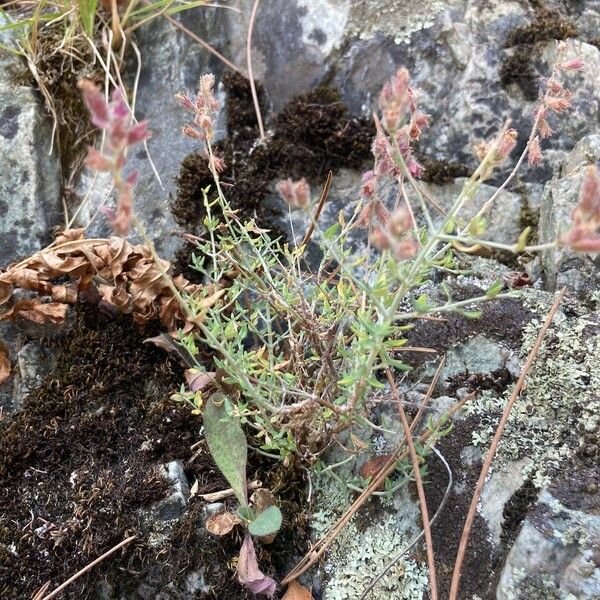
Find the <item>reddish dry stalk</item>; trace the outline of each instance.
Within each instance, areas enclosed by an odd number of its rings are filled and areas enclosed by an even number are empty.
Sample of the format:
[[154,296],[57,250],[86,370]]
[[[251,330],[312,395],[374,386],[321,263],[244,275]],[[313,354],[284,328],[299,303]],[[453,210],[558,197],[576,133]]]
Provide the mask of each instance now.
[[251,53],[253,27],[259,3],[259,0],[254,0],[247,31],[247,42],[246,47],[248,76],[254,105],[259,129],[261,141],[265,139],[265,134],[261,112],[257,93],[253,75]]
[[322,192],[313,218],[310,224],[300,245],[300,247],[307,245],[311,238],[314,231],[315,225],[319,218],[323,208],[328,196],[330,190],[332,179],[332,171],[329,171],[327,177],[324,187]]
[[169,15],[165,14],[162,16],[174,26],[189,36],[202,46],[208,51],[215,56],[231,69],[247,78],[248,76],[243,70],[238,67],[204,40],[192,31]]
[[454,568],[449,596],[449,600],[457,600],[460,587],[461,570],[465,555],[479,500],[499,443],[504,431],[511,410],[523,387],[528,374],[540,349],[543,339],[566,292],[566,288],[562,288],[553,304],[537,337],[535,343],[528,356],[525,364],[513,391],[505,407],[479,476],[471,502],[460,541]]
[[56,596],[69,585],[106,558],[118,550],[132,541],[136,537],[135,535],[127,538],[87,565],[41,600],[50,600]]
[[417,490],[426,546],[430,585],[431,595],[431,600],[437,600],[438,596],[433,543],[431,533],[430,522],[422,478],[420,472],[419,460],[415,448],[411,430],[397,387],[389,368],[386,368],[386,374],[391,390],[397,401],[399,413],[414,473]]

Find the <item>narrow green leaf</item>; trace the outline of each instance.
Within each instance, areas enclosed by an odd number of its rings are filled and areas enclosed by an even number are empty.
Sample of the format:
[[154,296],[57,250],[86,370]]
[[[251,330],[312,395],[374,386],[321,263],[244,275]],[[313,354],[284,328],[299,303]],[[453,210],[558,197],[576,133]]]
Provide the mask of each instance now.
[[501,291],[503,287],[503,283],[502,280],[496,280],[488,289],[485,294],[487,298],[493,298],[498,295]]
[[518,253],[523,252],[527,244],[528,239],[532,229],[529,225],[519,236],[517,243],[516,250]]
[[282,515],[280,509],[275,505],[269,507],[259,514],[252,523],[251,522],[248,528],[249,532],[253,535],[259,537],[271,535],[277,532],[281,528],[282,520]]
[[93,34],[94,21],[97,7],[97,0],[78,0],[78,4],[80,19],[84,30],[87,36],[92,38]]
[[210,452],[216,464],[229,483],[241,505],[247,506],[246,466],[247,462],[247,441],[238,418],[228,414],[225,406],[226,396],[220,393],[216,393],[211,396],[207,402],[203,415],[205,435]]

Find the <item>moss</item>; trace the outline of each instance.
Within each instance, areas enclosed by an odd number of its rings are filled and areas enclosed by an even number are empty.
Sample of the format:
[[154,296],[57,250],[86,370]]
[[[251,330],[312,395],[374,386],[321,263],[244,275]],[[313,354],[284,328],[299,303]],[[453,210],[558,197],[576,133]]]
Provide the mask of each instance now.
[[441,185],[451,182],[456,178],[463,177],[468,177],[472,174],[472,170],[464,164],[441,160],[438,160],[417,154],[417,158],[423,168],[420,180],[430,183]]
[[[128,316],[112,319],[80,305],[68,335],[52,344],[58,363],[40,388],[26,398],[23,411],[0,423],[0,598],[28,598],[48,580],[53,588],[128,535],[138,536],[127,548],[75,582],[65,594],[65,599],[97,599],[99,585],[108,584],[114,597],[131,596],[140,584],[156,586],[153,597],[170,581],[175,588],[184,589],[186,578],[200,570],[209,588],[219,590],[219,597],[240,599],[250,598],[237,583],[231,563],[239,551],[240,541],[234,534],[220,539],[210,535],[201,527],[203,502],[191,500],[186,512],[178,521],[159,521],[149,516],[155,502],[163,499],[168,488],[155,467],[174,459],[183,462],[188,481],[199,480],[201,494],[229,487],[212,462],[205,445],[198,445],[202,419],[169,399],[183,379],[182,369],[171,356],[142,340],[159,332],[154,325],[141,332]],[[303,483],[297,473],[251,453],[248,469],[250,478],[261,480],[278,494],[285,520],[284,527],[272,546],[258,549],[262,565],[271,575],[283,574],[293,557],[306,551],[306,526],[301,508]],[[210,591],[194,597],[214,598]]]
[[541,2],[537,2],[533,5],[534,15],[532,22],[526,25],[513,29],[508,35],[504,45],[508,49],[512,49],[511,53],[507,53],[500,67],[499,74],[501,84],[505,87],[515,83],[523,94],[526,100],[533,101],[537,100],[539,86],[537,74],[533,64],[541,55],[540,43],[570,38],[579,35],[575,24],[562,16],[558,10],[544,7]]
[[[371,157],[370,149],[374,130],[370,120],[353,118],[337,92],[326,88],[319,88],[290,101],[270,124],[271,136],[263,143],[257,145],[258,132],[248,83],[240,75],[226,75],[223,80],[227,95],[227,113],[229,117],[227,139],[220,143],[218,151],[227,165],[220,177],[227,188],[227,196],[234,209],[241,209],[243,215],[258,218],[264,226],[273,226],[273,213],[263,208],[262,201],[270,191],[271,182],[275,179],[290,177],[297,179],[304,177],[321,186],[328,171],[344,167],[358,168]],[[171,210],[180,225],[193,229],[201,223],[204,215],[202,190],[214,184],[204,158],[197,154],[191,154],[183,160],[177,180],[178,193]]]
[[532,209],[530,204],[526,196],[522,194],[522,199],[519,217],[519,226],[521,230],[523,230],[530,226],[530,234],[528,240],[529,244],[538,244],[538,231],[540,215],[540,211]]

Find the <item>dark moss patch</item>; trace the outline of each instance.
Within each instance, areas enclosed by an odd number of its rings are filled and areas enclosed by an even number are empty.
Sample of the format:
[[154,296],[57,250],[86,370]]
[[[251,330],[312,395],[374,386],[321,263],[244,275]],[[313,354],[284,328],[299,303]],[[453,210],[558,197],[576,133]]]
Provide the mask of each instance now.
[[535,9],[534,20],[527,25],[516,28],[510,32],[505,43],[505,47],[511,47],[555,40],[561,40],[577,36],[578,32],[576,25],[572,22],[562,16],[560,12],[556,9],[549,9],[538,3]]
[[472,169],[463,164],[449,161],[438,160],[423,156],[417,153],[417,158],[423,169],[420,180],[430,183],[441,185],[451,182],[456,178],[463,177],[469,177],[472,173]]
[[539,86],[537,79],[537,74],[532,64],[532,48],[518,48],[514,50],[513,54],[506,57],[501,65],[499,75],[502,86],[507,87],[515,83],[527,101],[534,101],[537,99]]
[[[136,540],[68,588],[62,597],[66,599],[96,599],[100,583],[108,584],[112,597],[129,596],[143,582],[157,591],[168,582],[181,589],[188,574],[201,569],[210,592],[196,598],[249,598],[235,580],[234,571],[228,567],[239,551],[240,541],[237,537],[215,538],[204,531],[200,517],[202,501],[193,499],[188,510],[158,544],[150,543],[156,523],[147,517],[150,506],[164,497],[168,489],[155,467],[174,459],[182,462],[189,482],[200,481],[200,494],[228,487],[216,469],[204,445],[192,447],[200,438],[201,419],[169,399],[182,380],[181,367],[167,353],[142,341],[158,331],[151,327],[141,333],[128,318],[109,319],[88,308],[78,307],[69,335],[52,343],[58,364],[40,388],[26,399],[23,411],[0,423],[0,597],[9,600],[28,598],[48,580],[53,588],[128,535],[137,535]],[[266,571],[273,575],[284,572],[284,563],[306,550],[303,516],[299,507],[302,485],[296,474],[252,453],[248,476],[260,479],[280,496],[286,526],[273,546],[258,550]]]
[[514,493],[506,503],[503,510],[503,518],[502,529],[500,539],[506,551],[510,549],[518,534],[520,526],[527,515],[528,510],[538,497],[539,492],[535,487],[531,480],[527,479]]
[[[218,153],[225,159],[226,169],[221,175],[228,199],[235,209],[240,209],[245,216],[256,218],[266,227],[273,226],[273,209],[263,210],[262,201],[268,193],[273,179],[291,177],[297,179],[304,176],[317,186],[322,184],[327,171],[344,167],[361,167],[363,163],[371,158],[370,148],[374,130],[369,120],[351,117],[337,92],[322,87],[292,100],[268,125],[272,135],[263,143],[257,144],[258,132],[249,86],[246,80],[237,74],[224,76],[223,82],[227,92],[228,137],[219,147]],[[197,154],[191,154],[184,159],[177,181],[178,195],[172,205],[172,213],[180,225],[193,228],[200,223],[204,215],[202,190],[213,185],[212,177],[206,165],[206,160]]]
[[578,36],[577,26],[571,21],[567,19],[556,9],[549,9],[540,2],[533,3],[534,13],[533,20],[529,24],[513,29],[508,35],[504,45],[508,49],[513,49],[505,57],[500,67],[499,75],[501,83],[505,88],[514,83],[518,86],[526,100],[533,101],[537,100],[539,87],[538,76],[533,64],[541,55],[540,44],[554,40],[561,40]]

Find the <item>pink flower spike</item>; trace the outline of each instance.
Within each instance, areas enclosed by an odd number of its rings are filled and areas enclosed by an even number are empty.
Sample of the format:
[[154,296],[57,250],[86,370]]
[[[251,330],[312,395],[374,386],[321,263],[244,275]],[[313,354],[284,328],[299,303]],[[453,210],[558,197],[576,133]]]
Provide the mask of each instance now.
[[97,86],[87,79],[83,79],[79,81],[78,86],[82,93],[83,98],[92,118],[92,122],[98,127],[105,128],[108,124],[110,120],[109,107],[103,95]]
[[104,172],[113,170],[114,164],[112,160],[108,157],[99,152],[96,148],[90,147],[85,161],[86,165],[93,170],[100,172]]
[[133,145],[144,141],[151,137],[151,134],[148,129],[148,123],[144,120],[135,125],[129,130],[127,138],[128,145]]
[[304,178],[294,182],[289,178],[277,183],[276,188],[281,197],[293,208],[304,208],[308,207],[310,200],[310,187]]
[[246,533],[240,552],[237,568],[237,576],[239,583],[247,588],[252,594],[262,594],[272,599],[276,591],[277,585],[275,581],[261,572],[258,565],[255,548],[250,534]]
[[528,149],[528,163],[531,165],[535,165],[539,164],[542,158],[542,153],[539,141],[539,136],[535,136],[530,145]]
[[583,69],[585,65],[584,61],[582,57],[578,56],[568,61],[564,62],[559,65],[559,68],[564,71],[572,71],[579,70]]

